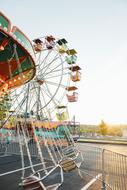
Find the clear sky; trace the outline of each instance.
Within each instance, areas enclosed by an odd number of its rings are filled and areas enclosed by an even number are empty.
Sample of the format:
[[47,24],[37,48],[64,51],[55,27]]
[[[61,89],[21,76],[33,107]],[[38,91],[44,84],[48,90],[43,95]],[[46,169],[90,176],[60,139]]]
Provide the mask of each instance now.
[[74,47],[78,53],[78,63],[82,69],[82,80],[79,85],[79,101],[70,106],[71,116],[76,115],[76,120],[88,124],[98,124],[102,119],[108,123],[127,123],[127,1],[125,0],[52,0],[0,0],[1,11],[8,17],[9,17],[13,24],[17,26],[32,39],[33,39],[39,36],[43,36],[51,34],[60,38],[65,36],[71,47]]

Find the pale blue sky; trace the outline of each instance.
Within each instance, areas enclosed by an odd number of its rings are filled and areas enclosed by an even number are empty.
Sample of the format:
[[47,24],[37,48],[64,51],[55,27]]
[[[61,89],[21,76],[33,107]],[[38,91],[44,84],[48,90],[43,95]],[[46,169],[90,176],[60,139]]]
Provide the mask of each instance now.
[[78,62],[82,69],[82,80],[79,86],[79,102],[70,106],[71,117],[75,114],[77,120],[84,123],[97,124],[103,119],[109,123],[127,123],[127,52],[127,0],[58,0],[24,0],[20,1],[16,0],[0,0],[1,11],[9,17],[14,25],[16,25],[32,39],[39,36],[44,36],[48,34],[51,34],[58,37],[58,38],[65,37],[72,48],[73,47],[78,51]]

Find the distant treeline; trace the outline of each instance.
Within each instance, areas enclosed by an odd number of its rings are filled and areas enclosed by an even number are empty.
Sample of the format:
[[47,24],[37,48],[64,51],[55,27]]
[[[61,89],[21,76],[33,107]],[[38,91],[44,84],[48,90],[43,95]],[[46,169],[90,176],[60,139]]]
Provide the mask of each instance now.
[[116,136],[120,136],[120,138],[123,134],[123,130],[126,129],[127,129],[127,125],[110,125],[105,122],[102,120],[100,124],[96,125],[91,125],[81,124],[80,127],[80,132],[81,134],[88,133],[95,133],[99,135],[105,135]]

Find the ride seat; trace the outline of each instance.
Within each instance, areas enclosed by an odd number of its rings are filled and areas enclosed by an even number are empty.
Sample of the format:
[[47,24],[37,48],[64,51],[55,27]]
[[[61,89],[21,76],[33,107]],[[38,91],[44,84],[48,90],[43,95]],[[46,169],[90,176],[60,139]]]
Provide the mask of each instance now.
[[33,175],[28,177],[23,181],[23,190],[56,190],[60,184],[58,183],[51,185],[50,185],[46,187],[44,185],[37,176]]
[[31,190],[29,189],[36,190],[34,189],[39,190],[46,190],[46,189],[42,182],[38,180],[40,179],[38,177],[33,175],[34,176],[27,177],[23,182],[23,189],[26,190]]
[[77,92],[73,92],[73,94],[71,95],[66,94],[68,101],[69,102],[77,102],[78,98],[78,93]]
[[69,158],[67,158],[63,160],[60,162],[60,164],[63,169],[63,171],[68,172],[73,170],[77,168],[77,167],[74,160]]
[[77,71],[76,72],[73,76],[73,74],[71,74],[71,79],[73,82],[77,82],[81,80],[81,73]]

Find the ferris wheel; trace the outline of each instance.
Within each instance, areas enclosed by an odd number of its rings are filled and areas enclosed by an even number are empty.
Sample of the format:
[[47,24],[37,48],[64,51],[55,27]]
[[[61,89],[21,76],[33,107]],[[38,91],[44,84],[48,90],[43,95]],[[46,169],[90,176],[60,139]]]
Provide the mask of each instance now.
[[[62,39],[58,39],[50,35],[51,36],[47,36],[33,40],[34,44],[34,48],[36,56],[37,64],[36,72],[36,76],[34,79],[34,81],[39,84],[36,84],[36,88],[38,85],[38,99],[40,99],[40,109],[38,110],[43,110],[45,109],[48,115],[51,119],[54,119],[54,113],[53,115],[55,109],[63,108],[63,106],[66,107],[68,101],[73,102],[77,101],[77,97],[78,95],[75,91],[77,90],[76,83],[78,81],[80,81],[80,72],[79,74],[80,67],[76,65],[77,53],[74,49],[69,49],[67,41],[63,38]],[[56,114],[57,118],[57,120],[60,115]]]
[[44,120],[57,120],[59,121],[64,120],[68,120],[68,116],[69,116],[67,108],[67,102],[76,102],[78,97],[77,89],[77,83],[80,79],[81,75],[79,71],[81,68],[76,64],[77,56],[77,52],[73,49],[69,49],[67,41],[64,38],[60,39],[55,38],[52,36],[47,36],[33,40],[33,48],[35,53],[36,59],[35,57],[36,63],[36,73],[32,80],[19,88],[11,90],[10,96],[13,101],[11,113],[16,111],[18,115],[22,115],[39,119]]

